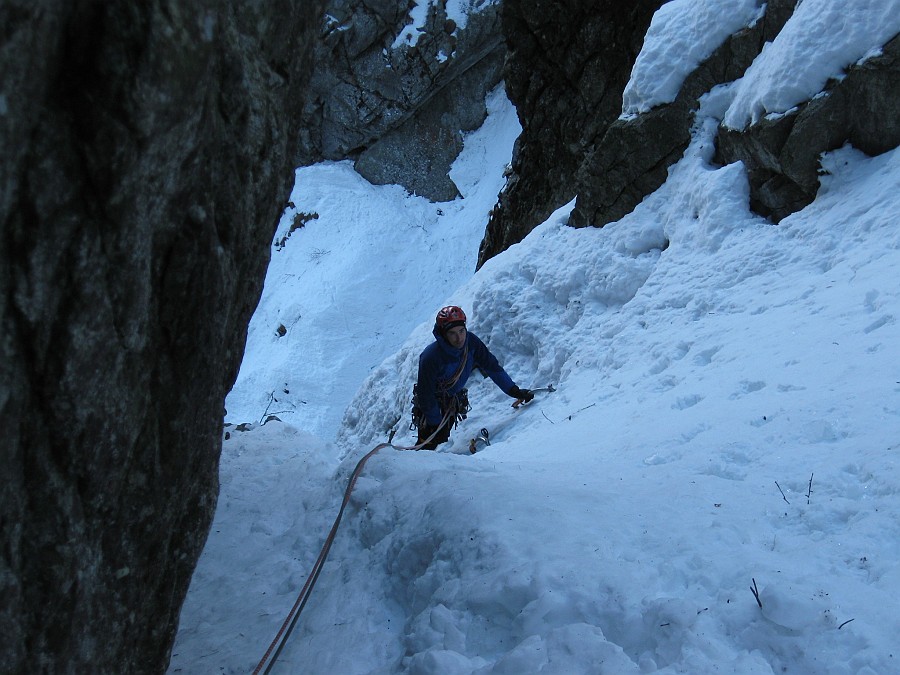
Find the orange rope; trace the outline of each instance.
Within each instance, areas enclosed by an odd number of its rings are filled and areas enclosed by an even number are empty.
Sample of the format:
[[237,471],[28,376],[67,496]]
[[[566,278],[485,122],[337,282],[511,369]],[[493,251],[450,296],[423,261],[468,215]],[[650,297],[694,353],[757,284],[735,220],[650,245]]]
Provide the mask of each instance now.
[[337,516],[311,572],[290,611],[272,642],[253,672],[253,675],[258,675],[266,665],[264,673],[268,675],[295,626],[300,613],[305,606],[316,582],[332,545],[345,509],[349,502],[352,491],[361,472],[367,461],[383,448],[390,447],[400,450],[417,450],[429,444],[455,413],[452,407],[432,435],[423,442],[413,446],[397,446],[390,443],[379,444],[360,459],[351,475]]

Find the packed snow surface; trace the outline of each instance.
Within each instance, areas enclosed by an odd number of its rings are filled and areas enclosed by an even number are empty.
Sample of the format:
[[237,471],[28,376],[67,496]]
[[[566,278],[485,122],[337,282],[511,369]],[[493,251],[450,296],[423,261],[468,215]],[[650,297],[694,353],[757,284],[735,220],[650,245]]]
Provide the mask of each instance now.
[[631,77],[623,93],[622,118],[630,118],[646,112],[656,106],[674,101],[686,77],[720,45],[727,37],[754,22],[761,14],[758,0],[671,0],[661,6],[652,19],[644,40],[644,45],[634,64]]
[[726,127],[742,129],[768,115],[785,113],[797,105],[810,99],[823,90],[829,79],[841,79],[849,66],[880,53],[881,47],[900,32],[900,0],[853,0],[850,4],[844,0],[802,0],[783,29],[772,42],[768,43],[740,81],[734,101],[724,120]]
[[[242,374],[227,403],[231,422],[253,422],[245,433],[229,426],[221,463],[221,492],[214,525],[185,604],[169,672],[248,673],[258,664],[291,608],[319,553],[356,462],[395,430],[394,444],[410,445],[409,402],[419,352],[430,342],[433,316],[443,304],[461,304],[470,324],[521,387],[556,386],[519,411],[490,381],[469,380],[473,410],[437,452],[384,449],[370,458],[356,484],[329,559],[272,673],[407,673],[434,675],[481,673],[777,673],[876,674],[900,672],[900,227],[900,150],[870,158],[848,146],[826,155],[816,201],[775,226],[750,212],[744,168],[711,164],[715,127],[736,102],[737,87],[722,87],[704,100],[689,148],[661,187],[628,216],[601,229],[572,229],[564,225],[572,204],[563,206],[524,240],[473,272],[477,247],[519,127],[502,91],[492,96],[486,127],[470,135],[452,174],[464,197],[447,204],[430,204],[395,187],[366,185],[344,162],[299,169],[292,203],[278,232],[262,302],[252,323]],[[296,211],[319,215],[285,239]],[[470,455],[468,442],[487,427],[491,442]],[[267,405],[282,420],[259,424]]]

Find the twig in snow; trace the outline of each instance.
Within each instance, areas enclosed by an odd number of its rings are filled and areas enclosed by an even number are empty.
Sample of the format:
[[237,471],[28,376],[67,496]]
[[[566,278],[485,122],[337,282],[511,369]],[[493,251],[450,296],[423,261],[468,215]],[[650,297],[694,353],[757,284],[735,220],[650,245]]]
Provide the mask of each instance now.
[[282,411],[275,411],[265,416],[265,420],[260,423],[263,426],[271,421],[282,421],[276,416],[283,414],[289,414],[295,412],[292,410],[284,410]]
[[842,627],[855,620],[855,617],[854,619],[850,619],[844,622],[838,626],[838,630],[840,630]]
[[329,250],[318,248],[314,248],[308,256],[308,261],[313,262],[317,264],[320,263],[322,258],[331,253],[331,250]]
[[790,503],[787,499],[783,491],[777,481],[775,481],[775,483],[781,493],[783,498],[786,503],[790,504]]
[[596,403],[593,403],[580,409],[569,415],[566,419],[571,420],[573,416],[583,411],[592,407],[596,406]]
[[273,402],[277,402],[274,396],[274,391],[270,393],[269,401],[258,423],[258,424],[262,424]]
[[810,502],[811,488],[814,474],[811,474],[809,481],[808,491],[807,496],[807,504],[811,503]]
[[752,578],[752,585],[750,588],[760,608],[763,606],[761,601],[755,578]]
[[545,414],[543,410],[541,412],[544,417],[552,424],[556,424]]

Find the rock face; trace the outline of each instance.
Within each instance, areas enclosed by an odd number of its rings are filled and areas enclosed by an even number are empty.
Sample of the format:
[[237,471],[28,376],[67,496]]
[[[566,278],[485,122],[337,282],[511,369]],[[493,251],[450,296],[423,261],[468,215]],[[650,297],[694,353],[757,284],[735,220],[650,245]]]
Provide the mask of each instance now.
[[664,0],[641,0],[626,3],[609,0],[566,0],[551,4],[541,0],[503,0],[502,20],[509,53],[504,73],[507,94],[517,109],[522,131],[515,148],[509,180],[492,214],[479,253],[479,264],[520,240],[559,206],[576,196],[575,176],[589,147],[598,141],[621,112],[622,94],[653,14]]
[[316,2],[221,3],[208,0],[154,2],[59,0],[39,3],[11,0],[0,7],[3,40],[0,44],[0,224],[0,327],[0,417],[4,479],[0,489],[3,547],[0,563],[0,672],[157,673],[165,670],[181,604],[215,509],[224,399],[236,376],[250,316],[259,298],[272,234],[292,182],[296,159],[296,127],[319,9]]
[[[479,254],[479,264],[521,239],[560,206],[578,195],[569,224],[601,226],[624,216],[665,181],[668,167],[680,158],[690,139],[690,128],[700,97],[714,86],[739,78],[765,45],[775,37],[793,13],[797,0],[770,0],[763,18],[750,28],[731,36],[686,79],[676,100],[627,121],[618,119],[622,92],[653,12],[662,2],[643,1],[623,9],[611,3],[570,0],[568,10],[546,18],[542,0],[505,0],[503,18],[510,54],[505,72],[509,96],[516,105],[524,128],[514,154],[512,174],[492,214]],[[819,154],[848,142],[873,155],[899,145],[897,37],[884,48],[883,55],[849,69],[846,77],[830,86],[824,95],[775,120],[764,120],[742,131],[719,128],[716,159],[723,164],[742,160],[749,171],[752,209],[776,221],[812,202],[818,188]],[[572,24],[552,31],[548,22],[570,17]],[[577,35],[567,44],[554,44],[554,34]]]
[[570,218],[572,226],[601,226],[619,219],[635,208],[643,198],[659,188],[666,180],[668,168],[681,158],[690,141],[690,128],[701,96],[720,84],[740,78],[767,41],[774,39],[792,13],[796,0],[770,0],[765,16],[753,26],[730,37],[685,80],[675,101],[658,107],[632,120],[617,120],[610,125],[599,142],[589,148],[579,168],[577,179],[578,198]]
[[824,95],[799,106],[789,114],[773,120],[764,119],[742,132],[720,127],[718,136],[716,160],[724,164],[740,160],[747,166],[751,190],[751,208],[776,222],[812,203],[819,186],[820,153],[838,148],[847,142],[871,156],[900,146],[900,35],[885,45],[881,55],[849,68],[843,80],[829,83]]
[[462,147],[462,132],[475,129],[486,119],[485,94],[500,82],[505,49],[500,28],[498,0],[484,0],[474,4],[464,27],[448,18],[443,1],[432,4],[420,31],[406,28],[411,4],[405,0],[332,0],[327,7],[325,27],[316,47],[316,70],[310,84],[310,95],[300,125],[303,130],[302,159],[304,165],[325,159],[332,160],[354,159],[356,170],[374,184],[401,184],[414,193],[438,201],[451,200],[460,194],[447,173]]

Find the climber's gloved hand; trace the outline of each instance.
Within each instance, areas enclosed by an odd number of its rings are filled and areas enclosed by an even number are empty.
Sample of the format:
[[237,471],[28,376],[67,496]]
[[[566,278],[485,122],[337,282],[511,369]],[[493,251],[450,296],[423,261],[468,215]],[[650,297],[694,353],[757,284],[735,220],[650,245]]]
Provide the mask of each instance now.
[[509,394],[513,397],[526,403],[530,402],[534,397],[534,393],[530,390],[526,389],[522,389],[517,386],[515,386],[510,390]]

